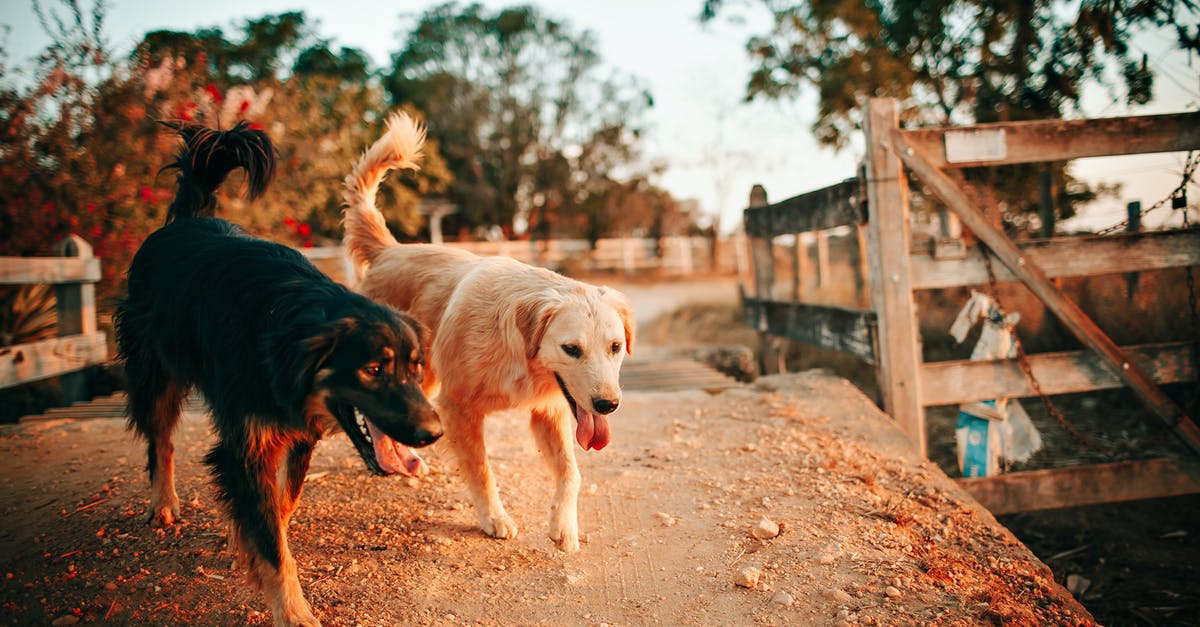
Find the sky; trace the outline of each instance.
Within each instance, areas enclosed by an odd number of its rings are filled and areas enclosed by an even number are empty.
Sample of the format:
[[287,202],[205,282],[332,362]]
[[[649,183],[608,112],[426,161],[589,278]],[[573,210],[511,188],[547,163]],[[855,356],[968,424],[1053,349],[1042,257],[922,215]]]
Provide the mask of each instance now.
[[[719,216],[723,232],[735,227],[753,184],[764,184],[771,202],[816,189],[853,176],[862,153],[860,137],[840,153],[818,146],[809,132],[818,104],[812,90],[788,101],[744,103],[745,85],[752,66],[744,47],[749,35],[765,32],[770,22],[764,11],[741,11],[742,20],[720,19],[702,26],[697,19],[703,0],[533,0],[546,16],[568,21],[574,30],[591,30],[606,66],[641,79],[654,96],[644,150],[646,160],[667,163],[667,169],[656,182],[680,199],[696,199],[707,216]],[[111,49],[127,52],[146,32],[159,29],[192,30],[213,25],[227,29],[246,18],[302,9],[320,36],[331,39],[331,45],[361,48],[378,67],[388,63],[391,52],[401,49],[402,31],[415,15],[435,3],[427,1],[307,0],[210,0],[189,3],[139,0],[109,0],[105,31]],[[1177,153],[1138,157],[1114,157],[1076,161],[1075,174],[1089,181],[1123,182],[1124,195],[1092,207],[1066,227],[1101,227],[1123,219],[1126,200],[1139,200],[1148,207],[1178,185],[1185,155]],[[1083,108],[1090,118],[1191,111],[1200,104],[1200,61],[1169,50],[1169,40],[1150,37],[1137,42],[1160,75],[1156,87],[1158,99],[1145,108],[1129,109],[1099,87],[1088,90]],[[12,27],[3,40],[11,65],[20,65],[39,52],[48,40],[37,23],[30,0],[0,0],[0,23]],[[1153,227],[1172,213],[1167,208],[1143,221]],[[483,0],[485,6],[497,8],[518,3]],[[42,0],[43,6],[57,7],[55,0]]]

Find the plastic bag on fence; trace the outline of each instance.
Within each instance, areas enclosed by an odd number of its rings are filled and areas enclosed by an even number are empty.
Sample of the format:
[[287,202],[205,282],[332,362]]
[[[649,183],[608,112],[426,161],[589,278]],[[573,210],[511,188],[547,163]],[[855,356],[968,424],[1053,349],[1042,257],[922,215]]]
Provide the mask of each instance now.
[[[1001,398],[962,404],[956,421],[956,443],[960,470],[965,477],[993,476],[1002,473],[1005,462],[1023,462],[1043,446],[1040,434],[1021,405],[1016,400]],[[1016,351],[1012,330],[1019,319],[1019,313],[1003,314],[989,296],[973,290],[971,297],[958,315],[950,330],[957,343],[961,343],[977,322],[983,320],[980,337],[972,351],[970,360],[989,360],[1015,357]]]

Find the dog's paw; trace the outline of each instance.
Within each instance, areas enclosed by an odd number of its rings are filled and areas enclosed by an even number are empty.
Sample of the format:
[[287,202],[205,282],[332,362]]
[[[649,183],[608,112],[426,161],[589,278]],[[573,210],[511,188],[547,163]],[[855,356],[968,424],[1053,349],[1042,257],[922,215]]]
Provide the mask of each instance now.
[[573,553],[579,551],[580,547],[580,538],[577,528],[556,528],[552,527],[548,536],[555,544],[559,550],[568,553]]
[[150,526],[164,528],[172,526],[179,518],[179,505],[177,501],[173,503],[163,504],[152,504],[149,516],[147,522]]
[[322,627],[320,622],[309,610],[302,613],[295,613],[277,618],[274,622],[275,627]]
[[500,539],[509,539],[516,538],[518,534],[518,530],[516,525],[512,518],[504,513],[496,516],[481,516],[480,525],[483,531],[489,536]]

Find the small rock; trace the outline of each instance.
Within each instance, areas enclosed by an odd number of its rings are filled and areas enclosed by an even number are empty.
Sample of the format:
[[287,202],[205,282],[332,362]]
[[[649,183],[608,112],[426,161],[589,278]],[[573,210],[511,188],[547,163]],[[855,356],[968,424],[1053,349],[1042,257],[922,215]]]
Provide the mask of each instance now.
[[79,621],[79,617],[72,614],[68,614],[59,617],[52,621],[51,626],[76,625]]
[[764,516],[750,532],[752,536],[758,539],[769,539],[778,536],[780,532],[780,527],[777,523]]
[[1086,578],[1076,574],[1071,574],[1066,577],[1065,583],[1068,591],[1077,598],[1080,598],[1086,591],[1090,587],[1091,581]]
[[677,518],[671,515],[664,512],[657,512],[655,515],[660,521],[664,526],[670,527],[675,526],[678,522]]
[[763,572],[757,567],[748,567],[739,571],[734,578],[734,583],[739,586],[750,589],[756,588]]
[[885,592],[886,596],[893,598],[898,598],[903,594],[900,590],[890,585],[886,587]]
[[843,590],[838,588],[831,588],[824,591],[825,596],[835,602],[844,605],[851,603],[854,599],[850,594]]
[[840,549],[834,546],[826,546],[818,555],[818,563],[824,565],[833,564],[841,554]]
[[794,599],[792,595],[784,591],[779,591],[772,598],[772,602],[785,606],[790,606],[794,604]]
[[113,591],[117,590],[117,586],[115,582],[109,582],[104,585],[104,589],[107,591]]

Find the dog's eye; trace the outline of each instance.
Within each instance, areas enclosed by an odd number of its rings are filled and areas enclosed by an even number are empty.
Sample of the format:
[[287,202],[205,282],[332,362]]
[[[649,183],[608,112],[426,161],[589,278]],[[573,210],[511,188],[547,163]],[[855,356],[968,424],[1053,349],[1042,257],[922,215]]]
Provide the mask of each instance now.
[[581,349],[578,345],[572,344],[565,344],[561,346],[561,348],[565,354],[573,358],[577,358],[581,357],[582,353]]
[[616,354],[620,353],[622,347],[620,342],[613,342],[611,346],[611,353]]
[[380,376],[383,370],[380,364],[376,363],[369,363],[360,370],[368,377],[373,378]]

